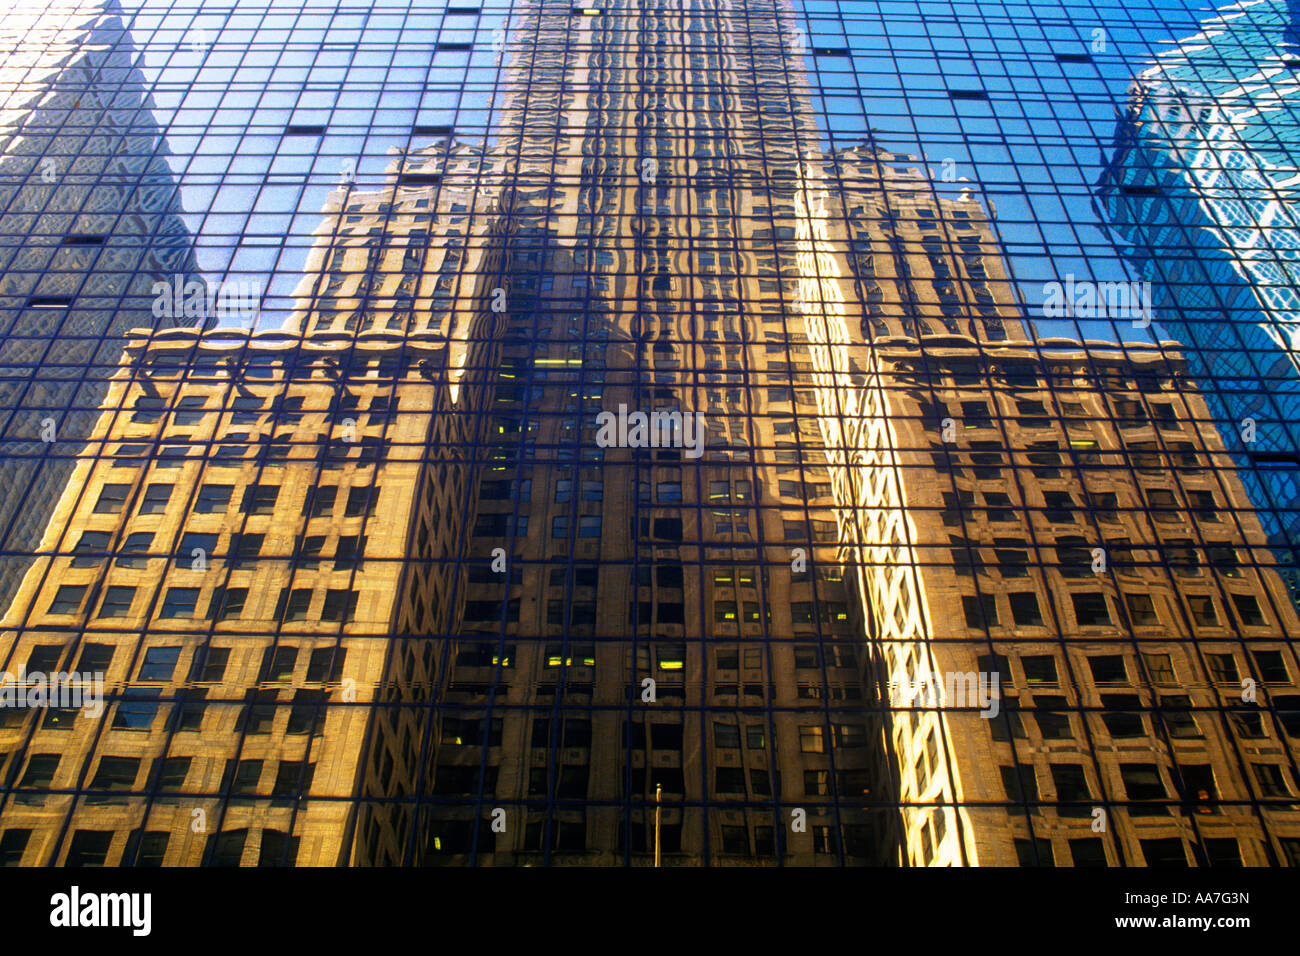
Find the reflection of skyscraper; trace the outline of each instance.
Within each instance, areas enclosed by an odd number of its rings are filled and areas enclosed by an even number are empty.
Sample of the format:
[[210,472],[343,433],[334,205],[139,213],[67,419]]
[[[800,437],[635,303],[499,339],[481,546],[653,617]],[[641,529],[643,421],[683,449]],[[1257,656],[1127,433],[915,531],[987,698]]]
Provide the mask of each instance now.
[[[103,715],[12,711],[0,734],[5,760],[0,859],[7,862],[651,864],[656,837],[667,865],[1263,861],[1300,853],[1289,810],[1296,660],[1281,636],[1294,625],[1231,476],[1194,395],[1181,399],[1177,356],[1028,343],[990,220],[972,191],[941,194],[910,161],[873,146],[822,151],[783,3],[578,7],[544,0],[527,8],[499,89],[500,124],[480,151],[440,128],[417,128],[380,183],[340,190],[329,200],[287,330],[269,334],[169,332],[132,345],[45,542],[0,635],[7,671],[106,670],[112,700]],[[1247,675],[1266,685],[1249,708],[1232,702]],[[602,417],[626,422],[611,444]],[[633,415],[670,425],[636,431]]]
[[[983,342],[1025,341],[1027,334],[1002,255],[1001,244],[986,213],[968,186],[955,198],[938,195],[913,158],[865,147],[837,151],[826,183],[809,182],[808,200],[814,202],[818,187],[830,189],[819,215],[805,209],[809,225],[820,218],[827,231],[820,252],[843,251],[858,286],[855,305],[865,313],[858,330],[863,341],[902,334],[910,336],[945,334],[969,336]],[[811,228],[805,240],[814,241]]]
[[[807,270],[796,235],[802,182],[830,176],[785,75],[787,56],[772,10],[717,13],[610,9],[594,17],[546,4],[508,80],[506,128],[485,160],[437,135],[398,159],[384,188],[343,191],[320,229],[291,327],[303,341],[184,336],[132,348],[100,423],[110,460],[85,459],[45,542],[61,555],[34,568],[6,623],[9,670],[102,667],[116,696],[101,723],[85,714],[42,727],[10,764],[9,858],[35,860],[557,862],[648,862],[656,786],[664,792],[662,848],[672,862],[883,862],[893,858],[893,800],[872,782],[874,732],[858,674],[830,475],[804,380],[814,366],[793,301]],[[862,271],[877,240],[890,308],[887,330],[980,296],[976,282],[948,278],[957,262],[900,232],[893,209],[865,184],[855,266]],[[415,383],[395,383],[383,416],[348,358],[383,346],[409,361],[430,343],[446,343],[448,391],[429,400]],[[702,444],[644,448],[599,446],[595,416],[621,407],[664,415],[704,413]],[[628,28],[664,33],[685,16],[684,49],[645,71],[619,41]],[[345,460],[335,506],[317,508],[346,413],[356,408],[360,461]],[[619,80],[611,95],[567,45],[573,24]],[[199,839],[175,810],[177,792],[207,813],[209,827]],[[117,453],[148,433],[158,450],[132,472]],[[344,510],[342,485],[371,490],[372,517]],[[934,201],[932,213],[959,208],[982,231],[975,204]],[[92,790],[82,800],[41,794],[51,789]],[[735,109],[728,117],[691,108],[717,102]],[[679,86],[686,57],[695,91]],[[355,704],[369,717],[359,739]],[[34,731],[19,718],[10,737]]]
[[[890,708],[890,762],[878,775],[893,782],[903,814],[906,860],[994,865],[1257,865],[1300,862],[1300,822],[1293,808],[1297,664],[1288,640],[1299,624],[1233,470],[1176,355],[1062,343],[1041,352],[1013,343],[978,346],[969,339],[931,337],[848,348],[819,368],[819,407],[839,401],[848,414],[822,419],[830,434],[843,434],[847,468],[832,468],[837,494],[854,504],[857,578],[881,698]],[[998,692],[983,696],[982,690],[996,675]]]
[[[845,195],[828,251],[801,244],[808,193],[836,175],[805,110],[807,89],[787,72],[791,25],[781,6],[764,2],[675,11],[628,3],[585,12],[552,3],[529,9],[520,56],[505,88],[505,126],[478,181],[510,191],[510,249],[501,368],[465,370],[497,381],[471,542],[463,621],[435,696],[440,733],[421,831],[425,861],[452,863],[647,863],[653,858],[655,789],[663,794],[662,850],[668,863],[853,864],[894,861],[899,837],[878,722],[867,706],[844,572],[835,492],[810,377],[816,362],[804,322],[820,307],[800,292],[825,258],[844,263],[850,237],[879,319],[853,336],[936,330],[984,292],[993,320],[980,337],[1004,337],[1015,308],[959,269],[946,230],[953,226],[991,245],[969,250],[971,270],[1002,274],[977,203],[939,200],[925,179],[881,166],[898,158],[865,149],[839,157]],[[702,448],[602,446],[597,416],[617,411],[704,417]],[[912,221],[912,206],[926,206],[939,248]],[[497,547],[511,556],[503,574],[491,569]],[[509,820],[504,832],[492,828],[497,809]]]
[[[299,338],[281,333],[177,330],[131,341],[90,445],[58,506],[39,559],[26,576],[5,622],[5,669],[12,674],[103,673],[110,699],[101,714],[54,707],[43,721],[16,707],[1,710],[5,740],[31,734],[5,817],[10,861],[143,865],[334,864],[350,861],[356,795],[410,785],[423,726],[410,684],[427,687],[437,663],[415,636],[446,632],[454,619],[455,565],[408,567],[407,556],[456,555],[463,533],[467,437],[454,429],[476,422],[448,399],[445,340],[433,335]],[[361,822],[373,841],[404,811],[388,804]],[[140,441],[154,443],[159,452],[143,460],[129,450]],[[372,774],[364,773],[367,736],[378,754]],[[40,793],[48,789],[89,791],[82,797]]]
[[[884,221],[917,252],[887,264],[911,281],[884,300],[927,323],[903,336],[888,334],[863,281],[884,287],[877,255],[854,256],[851,274],[835,254],[831,197],[811,183],[797,196],[795,230],[803,272],[793,303],[813,344],[812,390],[855,592],[888,739],[874,780],[901,808],[902,857],[913,864],[1231,864],[1300,860],[1300,821],[1290,807],[1296,668],[1287,640],[1298,624],[1236,475],[1177,356],[1052,340],[1030,347],[1013,322],[998,259],[978,255],[996,242],[974,203],[936,203],[915,177],[892,175],[870,216],[871,199],[839,182],[852,233],[864,238]],[[1241,695],[1256,682],[1269,685],[1267,695]],[[862,339],[849,331],[864,312]],[[859,302],[845,293],[851,275]]]
[[449,336],[470,318],[453,309],[457,294],[470,296],[467,278],[481,272],[488,224],[497,221],[499,193],[478,187],[486,165],[482,154],[446,135],[420,134],[407,155],[395,159],[383,188],[343,187],[331,195],[305,267],[305,277],[297,293],[297,305],[286,327],[306,333],[355,332],[359,330],[424,331]]
[[[1300,300],[1300,216],[1295,193],[1300,162],[1300,130],[1293,115],[1300,84],[1296,75],[1296,7],[1285,0],[1261,0],[1238,5],[1205,22],[1203,31],[1162,56],[1135,81],[1128,113],[1119,123],[1113,150],[1099,183],[1098,201],[1141,279],[1153,283],[1156,325],[1182,343],[1192,376],[1201,384],[1209,411],[1241,468],[1241,476],[1274,543],[1294,549],[1300,545]],[[1286,560],[1294,566],[1299,559],[1293,549]]]
[[6,608],[95,417],[129,329],[178,324],[174,319],[153,315],[153,283],[191,277],[196,267],[172,174],[116,0],[75,5],[58,4],[34,14],[7,10],[2,27],[6,50],[0,69],[4,100],[0,127],[0,421],[0,606]]

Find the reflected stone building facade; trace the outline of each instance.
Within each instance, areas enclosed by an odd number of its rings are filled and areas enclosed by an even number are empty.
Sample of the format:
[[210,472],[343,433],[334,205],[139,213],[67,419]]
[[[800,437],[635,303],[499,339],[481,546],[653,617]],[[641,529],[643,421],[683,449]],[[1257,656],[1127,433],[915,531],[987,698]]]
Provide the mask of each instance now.
[[[152,865],[328,865],[350,862],[356,795],[388,786],[362,773],[367,747],[402,755],[396,773],[411,773],[423,738],[422,709],[406,707],[430,682],[431,645],[393,637],[449,629],[456,583],[430,565],[408,567],[408,555],[454,555],[466,529],[456,524],[467,489],[464,436],[453,429],[476,418],[458,415],[448,392],[445,341],[429,336],[300,339],[286,334],[175,330],[131,341],[86,455],[82,456],[40,550],[4,623],[5,668],[10,674],[104,673],[108,698],[102,711],[52,710],[43,720],[22,709],[4,710],[3,749],[22,746],[26,759],[9,767],[15,789],[5,812],[7,849],[33,863]],[[390,757],[375,761],[384,782],[395,775]],[[447,449],[441,461],[428,458],[429,448]]]
[[197,320],[155,314],[153,284],[191,281],[197,271],[190,238],[180,217],[179,195],[128,33],[115,0],[6,12],[0,82],[6,89],[0,111],[0,403],[0,609],[7,608],[95,418],[130,329],[192,324]]
[[[171,331],[133,339],[0,636],[7,672],[104,672],[110,700],[103,712],[4,710],[0,861],[12,863],[219,865],[695,865],[1044,865],[1298,862],[1300,829],[1295,818],[1296,620],[1242,487],[1175,350],[1030,340],[985,199],[973,188],[938,188],[914,162],[877,146],[823,150],[788,9],[771,1],[577,7],[541,0],[517,13],[498,123],[483,147],[444,128],[417,128],[378,182],[345,185],[328,198],[286,328],[274,333]],[[610,441],[602,420],[640,415],[675,425]]]
[[[849,452],[850,465],[838,476],[859,508],[857,574],[881,706],[890,708],[891,759],[877,772],[896,781],[912,864],[1222,866],[1296,864],[1300,858],[1300,816],[1294,810],[1297,666],[1290,640],[1298,623],[1265,535],[1176,353],[1059,342],[1046,349],[936,337],[886,342],[872,350],[882,388],[858,377],[858,434],[882,436]],[[845,407],[854,400],[852,375],[839,391]]]

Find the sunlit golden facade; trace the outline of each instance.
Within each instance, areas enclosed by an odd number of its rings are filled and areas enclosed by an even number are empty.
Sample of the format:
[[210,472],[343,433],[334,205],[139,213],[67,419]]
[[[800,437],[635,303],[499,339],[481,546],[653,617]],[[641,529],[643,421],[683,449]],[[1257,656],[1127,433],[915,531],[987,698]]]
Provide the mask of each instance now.
[[[446,342],[434,336],[307,341],[280,333],[176,332],[131,341],[93,436],[57,508],[37,561],[24,580],[0,635],[10,673],[102,671],[109,699],[102,714],[6,709],[3,744],[18,788],[4,812],[8,829],[30,831],[22,863],[329,865],[351,861],[356,794],[363,788],[367,734],[381,747],[413,730],[385,703],[408,699],[411,681],[430,682],[418,669],[433,666],[415,643],[394,649],[394,632],[424,607],[423,625],[450,619],[450,582],[406,566],[413,546],[452,555],[464,533],[454,520],[466,480],[457,415],[447,380]],[[421,592],[410,608],[402,600],[408,578]]]
[[[1265,865],[1295,862],[1299,819],[1292,803],[1297,663],[1290,645],[1298,620],[1259,523],[1176,352],[1059,342],[1041,350],[936,336],[883,343],[872,350],[873,375],[827,385],[826,398],[860,410],[842,429],[856,438],[834,485],[846,500],[845,533],[856,536],[856,583],[871,650],[866,668],[890,707],[889,762],[879,773],[895,782],[903,819],[905,860],[914,864],[1027,865]],[[998,674],[992,709],[968,682]]]
[[[8,672],[103,670],[110,699],[103,714],[4,709],[0,738],[9,788],[0,815],[0,858],[9,863],[220,865],[653,865],[910,865],[1270,863],[1300,860],[1293,810],[1294,616],[1221,444],[1175,350],[1033,340],[1004,258],[993,205],[976,187],[874,144],[824,151],[798,61],[801,39],[783,2],[580,8],[544,1],[521,8],[489,141],[418,127],[379,177],[338,185],[323,208],[284,330],[142,333],[129,347],[0,637]],[[675,423],[650,437],[601,424],[639,414]]]

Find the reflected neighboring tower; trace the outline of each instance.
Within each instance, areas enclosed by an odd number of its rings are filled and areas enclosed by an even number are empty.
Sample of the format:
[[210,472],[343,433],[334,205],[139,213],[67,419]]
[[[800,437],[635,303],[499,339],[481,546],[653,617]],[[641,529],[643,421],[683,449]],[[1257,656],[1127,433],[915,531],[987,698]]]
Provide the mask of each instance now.
[[1128,112],[1120,121],[1098,187],[1097,202],[1141,279],[1152,283],[1156,323],[1162,334],[1178,339],[1213,419],[1234,459],[1266,530],[1293,579],[1300,554],[1300,290],[1300,213],[1296,191],[1300,173],[1300,128],[1295,111],[1300,100],[1300,60],[1295,5],[1284,0],[1266,0],[1221,13],[1204,24],[1204,30],[1158,58],[1133,84]]
[[[0,860],[20,863],[773,865],[1300,862],[1289,737],[1300,737],[1294,612],[1285,605],[1243,501],[1177,356],[1064,341],[1029,342],[987,209],[966,189],[947,194],[909,160],[873,145],[824,150],[786,1],[620,0],[595,9],[544,0],[524,6],[489,145],[465,146],[446,128],[417,128],[380,183],[335,193],[326,209],[287,330],[143,333],[127,352],[93,437],[0,633],[6,670],[104,672],[109,699],[103,713],[9,709],[0,724]],[[953,678],[998,679],[997,708],[973,707]],[[629,440],[636,413],[679,423],[646,439]],[[600,418],[618,413],[628,426],[610,443]],[[1094,807],[1109,814],[1105,838],[1091,828]],[[206,833],[191,829],[192,809],[208,809]],[[1247,675],[1263,690],[1236,706]],[[938,682],[933,703],[909,690]]]
[[[1024,338],[988,222],[975,200],[939,197],[926,177],[873,146],[827,153],[795,50],[795,20],[784,2],[649,4],[621,0],[586,9],[544,0],[520,13],[518,50],[504,86],[501,129],[474,181],[506,196],[505,324],[499,368],[465,367],[465,379],[495,382],[468,554],[463,618],[433,692],[432,789],[424,792],[410,856],[432,865],[652,864],[656,789],[663,788],[661,855],[666,865],[864,865],[906,858],[883,732],[863,671],[867,637],[846,580],[836,476],[811,385],[818,360],[808,327],[829,305],[803,293],[823,275],[862,276],[861,293],[877,306],[867,324],[850,303],[852,339],[948,332],[995,341]],[[705,435],[696,455],[675,447],[601,444],[597,416],[620,409],[658,416],[702,416]],[[374,217],[340,228],[360,233],[409,208],[401,191],[356,201]],[[926,850],[923,862],[963,859],[955,825]],[[805,199],[831,188],[843,205],[812,211]],[[806,230],[825,227],[821,248],[808,248]]]
[[0,60],[0,610],[7,608],[95,419],[130,330],[188,324],[186,319],[154,316],[154,282],[187,282],[198,273],[190,237],[183,223],[177,185],[127,29],[116,0],[50,5],[34,12],[6,11]]

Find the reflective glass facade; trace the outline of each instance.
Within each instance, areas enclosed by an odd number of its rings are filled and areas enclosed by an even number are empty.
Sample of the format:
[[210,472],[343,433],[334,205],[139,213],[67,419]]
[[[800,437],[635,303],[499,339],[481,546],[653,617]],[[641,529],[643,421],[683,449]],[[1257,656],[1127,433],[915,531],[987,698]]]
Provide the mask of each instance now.
[[1293,194],[1300,130],[1291,101],[1296,91],[1296,35],[1293,6],[1278,2],[1230,6],[1139,74],[1100,184],[1099,199],[1122,247],[1140,275],[1154,286],[1159,327],[1185,344],[1194,374],[1203,385],[1216,424],[1228,440],[1254,499],[1262,505],[1266,526],[1286,565],[1295,565],[1299,457],[1295,425],[1297,384],[1296,324],[1300,319],[1296,264],[1300,241]]
[[[6,568],[0,661],[0,861],[13,865],[808,866],[1288,865],[1300,861],[1296,750],[1300,711],[1286,503],[1241,446],[1222,361],[1207,360],[1198,301],[1291,283],[1290,273],[1222,265],[1267,259],[1262,246],[1157,198],[1137,105],[1116,131],[1115,109],[1161,42],[1198,30],[1187,8],[968,8],[732,0],[441,6],[376,3],[31,6],[5,25],[0,217]],[[1277,296],[1248,320],[1214,311],[1219,330],[1282,328]],[[1251,396],[1284,396],[1264,363],[1232,369]],[[1285,411],[1255,417],[1277,465]],[[1194,178],[1201,168],[1167,149],[1161,161]],[[1152,245],[1202,233],[1173,256]]]

